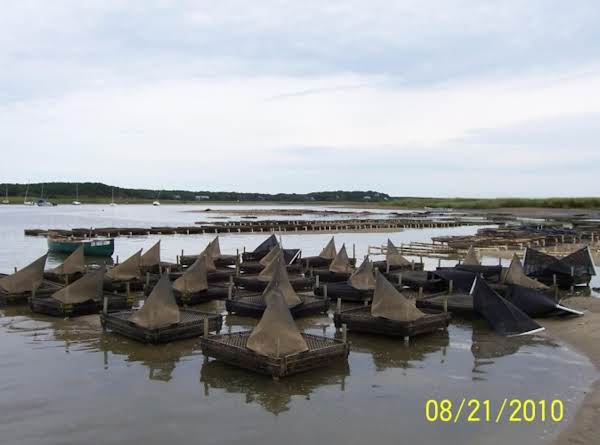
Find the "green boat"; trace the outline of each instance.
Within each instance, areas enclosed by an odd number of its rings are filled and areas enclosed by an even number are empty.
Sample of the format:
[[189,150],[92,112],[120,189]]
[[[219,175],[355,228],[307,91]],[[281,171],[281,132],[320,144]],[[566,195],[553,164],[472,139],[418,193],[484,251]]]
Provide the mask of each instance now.
[[75,251],[79,246],[84,245],[84,256],[105,257],[113,256],[114,251],[114,238],[96,238],[92,239],[76,238],[49,238],[47,240],[49,251],[69,254]]

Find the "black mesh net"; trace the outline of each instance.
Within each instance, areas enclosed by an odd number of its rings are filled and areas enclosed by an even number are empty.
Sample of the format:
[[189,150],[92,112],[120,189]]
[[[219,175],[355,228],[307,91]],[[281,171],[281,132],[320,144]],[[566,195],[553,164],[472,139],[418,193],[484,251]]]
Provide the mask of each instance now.
[[275,235],[273,234],[264,241],[257,247],[254,249],[253,253],[256,254],[260,254],[264,253],[265,255],[273,249],[274,247],[278,245],[278,241]]
[[573,310],[558,304],[555,300],[553,296],[546,291],[533,289],[517,285],[509,285],[505,294],[505,298],[521,310],[530,317],[546,317],[556,315],[566,315],[581,314],[579,311]]
[[529,248],[526,250],[523,267],[526,275],[530,276],[539,277],[556,274],[570,274],[570,267],[569,267],[556,258],[552,256],[536,250]]
[[572,269],[575,276],[593,276],[596,274],[591,254],[588,247],[585,247],[561,259],[560,262],[564,264],[568,269],[570,274]]
[[298,259],[300,255],[300,249],[283,249],[284,261],[285,259],[286,264],[290,264]]
[[439,268],[433,273],[437,276],[444,280],[449,284],[450,281],[453,281],[453,290],[460,292],[470,292],[474,281],[476,277],[475,273],[454,268]]
[[502,267],[499,265],[495,266],[479,265],[473,265],[457,264],[456,269],[473,273],[478,275],[482,275],[485,279],[494,281],[495,280],[500,280],[502,271]]
[[516,306],[499,295],[482,279],[478,277],[475,281],[472,291],[474,310],[483,316],[497,333],[504,336],[519,335],[531,333],[544,329]]
[[505,294],[505,298],[531,317],[541,317],[550,315],[556,311],[557,302],[555,302],[553,297],[542,291],[531,289],[517,285],[509,285]]

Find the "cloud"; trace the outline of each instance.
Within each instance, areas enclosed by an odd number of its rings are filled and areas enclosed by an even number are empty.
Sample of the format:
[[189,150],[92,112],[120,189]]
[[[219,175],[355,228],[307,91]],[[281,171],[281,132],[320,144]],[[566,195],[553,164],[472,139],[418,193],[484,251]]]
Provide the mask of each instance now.
[[600,166],[598,120],[600,113],[600,9],[592,2],[577,2],[577,7],[559,1],[503,2],[430,1],[372,2],[366,8],[363,2],[167,2],[158,0],[121,2],[101,1],[18,2],[5,6],[0,21],[0,142],[3,152],[2,177],[12,181],[55,180],[97,180],[130,186],[261,191],[307,191],[329,189],[376,189],[396,195],[469,195],[594,194],[593,170]]

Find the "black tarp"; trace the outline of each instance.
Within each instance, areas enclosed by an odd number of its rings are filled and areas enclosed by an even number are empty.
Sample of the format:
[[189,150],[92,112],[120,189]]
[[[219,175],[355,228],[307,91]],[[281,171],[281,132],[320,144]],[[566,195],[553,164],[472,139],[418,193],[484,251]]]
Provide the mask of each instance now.
[[504,298],[509,301],[530,317],[546,317],[556,315],[583,315],[583,313],[563,306],[559,304],[554,300],[553,296],[548,294],[547,291],[532,289],[517,285],[509,285]]
[[488,322],[497,333],[504,336],[509,336],[530,334],[541,331],[544,329],[521,310],[513,304],[502,297],[497,293],[481,278],[477,277],[473,285],[471,292],[473,299],[474,310],[487,320]]

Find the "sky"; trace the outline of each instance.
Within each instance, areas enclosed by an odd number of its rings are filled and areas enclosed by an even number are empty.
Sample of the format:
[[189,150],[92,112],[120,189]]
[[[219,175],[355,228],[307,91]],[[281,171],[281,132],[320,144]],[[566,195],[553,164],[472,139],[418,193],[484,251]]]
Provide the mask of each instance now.
[[378,1],[157,1],[42,1],[1,2],[0,9],[0,182],[97,181],[125,187],[254,192],[306,192],[324,190],[376,190],[396,196],[467,196],[471,197],[542,196],[599,196],[600,156],[600,6],[597,1],[510,0]]

